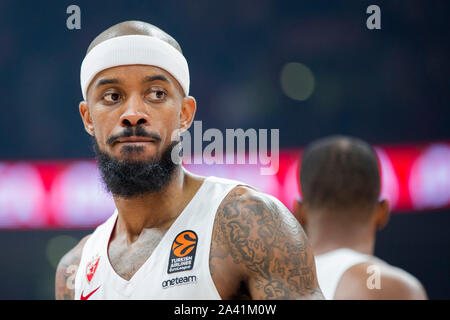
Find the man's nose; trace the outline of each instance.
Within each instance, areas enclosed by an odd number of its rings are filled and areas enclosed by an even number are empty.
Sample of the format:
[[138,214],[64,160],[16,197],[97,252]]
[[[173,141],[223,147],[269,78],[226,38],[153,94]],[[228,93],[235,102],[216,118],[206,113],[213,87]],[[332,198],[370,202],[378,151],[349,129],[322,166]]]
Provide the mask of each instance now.
[[149,125],[149,117],[146,111],[146,108],[142,100],[140,102],[138,97],[130,97],[126,103],[125,106],[126,109],[120,118],[120,122],[122,127],[130,127],[142,125]]

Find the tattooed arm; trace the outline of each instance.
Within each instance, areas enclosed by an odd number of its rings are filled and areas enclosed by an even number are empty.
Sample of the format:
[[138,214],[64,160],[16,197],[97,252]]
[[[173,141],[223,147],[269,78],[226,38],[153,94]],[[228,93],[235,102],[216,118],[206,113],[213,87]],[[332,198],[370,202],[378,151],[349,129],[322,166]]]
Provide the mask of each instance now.
[[75,277],[78,266],[80,262],[82,251],[85,243],[89,237],[88,235],[81,240],[75,247],[63,256],[59,263],[57,267],[55,281],[55,296],[56,300],[74,300],[74,285]]
[[273,197],[266,195],[245,187],[235,187],[223,201],[218,210],[214,226],[210,257],[210,268],[213,279],[222,298],[226,299],[235,298],[238,291],[245,290],[251,299],[323,299],[322,293],[318,285],[313,254],[302,228],[295,218],[283,204]]

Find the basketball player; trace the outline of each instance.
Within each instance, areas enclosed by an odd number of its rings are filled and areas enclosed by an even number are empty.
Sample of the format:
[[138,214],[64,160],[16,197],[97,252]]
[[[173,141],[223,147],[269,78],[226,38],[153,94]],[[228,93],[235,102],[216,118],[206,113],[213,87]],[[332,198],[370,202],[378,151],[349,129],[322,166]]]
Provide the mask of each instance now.
[[81,83],[84,101],[80,102],[79,109],[85,129],[92,137],[98,165],[106,186],[112,194],[117,209],[110,218],[63,257],[56,269],[56,299],[234,299],[241,298],[264,299],[323,299],[316,279],[314,259],[303,230],[293,215],[276,199],[235,181],[193,175],[172,159],[179,141],[177,133],[190,128],[196,109],[196,101],[189,94],[189,73],[187,63],[178,44],[172,37],[155,26],[140,21],[127,21],[113,26],[96,37],[90,45],[81,67]]
[[295,214],[306,231],[314,252],[319,284],[326,299],[427,299],[425,292],[419,281],[404,270],[392,266],[373,256],[376,232],[387,224],[389,216],[389,208],[387,200],[379,201],[380,187],[380,176],[375,152],[367,143],[355,138],[340,136],[332,136],[313,143],[304,152],[301,165],[300,180],[303,202],[296,202]]

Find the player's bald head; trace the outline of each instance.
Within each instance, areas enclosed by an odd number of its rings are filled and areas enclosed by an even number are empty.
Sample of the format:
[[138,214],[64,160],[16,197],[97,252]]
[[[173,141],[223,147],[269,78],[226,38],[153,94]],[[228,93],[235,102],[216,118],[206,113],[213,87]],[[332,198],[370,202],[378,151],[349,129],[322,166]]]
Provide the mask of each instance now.
[[157,38],[169,44],[176,49],[181,53],[182,53],[181,47],[175,39],[171,36],[159,28],[149,23],[138,21],[133,20],[129,21],[122,22],[112,26],[101,33],[91,42],[87,50],[86,54],[90,52],[95,46],[109,39],[122,36],[129,35],[146,35]]
[[323,209],[331,212],[335,211],[344,212],[356,209],[371,209],[378,201],[380,189],[380,177],[377,158],[373,148],[365,142],[356,138],[341,136],[332,136],[316,141],[306,148],[302,158],[300,181],[304,201],[310,208]]

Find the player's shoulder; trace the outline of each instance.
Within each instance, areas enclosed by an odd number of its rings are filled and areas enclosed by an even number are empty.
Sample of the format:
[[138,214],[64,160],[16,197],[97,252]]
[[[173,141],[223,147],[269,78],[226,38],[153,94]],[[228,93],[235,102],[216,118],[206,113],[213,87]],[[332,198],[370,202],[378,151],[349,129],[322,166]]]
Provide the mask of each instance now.
[[[313,254],[302,228],[291,212],[276,198],[246,186],[236,186],[228,194],[219,207],[215,221],[210,254],[210,270],[214,279],[222,279],[222,287],[229,287],[232,293],[239,289],[239,284],[245,283],[251,297],[258,299],[264,299],[323,298],[317,283]],[[300,275],[296,270],[302,270]],[[294,270],[289,272],[284,270]]]
[[293,218],[292,213],[285,207],[283,203],[276,198],[268,194],[259,191],[249,186],[243,185],[238,185],[232,189],[223,200],[219,209],[228,208],[238,208],[247,210],[248,213],[254,213],[258,214],[261,213],[268,214],[274,217],[276,216],[281,217],[285,216]]
[[61,259],[58,265],[58,269],[61,266],[67,265],[74,264],[78,265],[80,261],[82,252],[85,244],[88,239],[90,238],[91,234],[89,234],[81,239],[75,247],[74,247],[65,254]]
[[69,288],[67,284],[68,279],[72,276],[78,267],[80,262],[83,249],[86,242],[91,235],[87,235],[79,241],[79,243],[62,257],[59,262],[56,270],[55,281],[55,293],[56,299],[73,299],[73,289]]
[[380,263],[381,282],[382,280],[387,290],[386,297],[394,299],[405,299],[416,300],[427,299],[426,293],[424,288],[420,281],[414,276],[408,272],[400,268],[390,265],[386,263]]
[[244,238],[249,241],[260,241],[268,243],[272,245],[286,246],[290,247],[290,243],[303,244],[307,241],[302,228],[292,213],[276,198],[247,186],[239,186],[233,188],[223,200],[218,209],[215,222],[216,230],[228,235],[234,241],[239,238]]
[[403,269],[393,266],[381,260],[373,258],[369,261],[355,265],[347,270],[342,276],[335,294],[335,299],[352,299],[375,300],[415,300],[428,299],[423,286],[417,278]]

